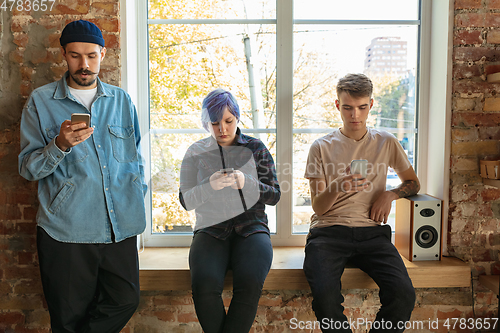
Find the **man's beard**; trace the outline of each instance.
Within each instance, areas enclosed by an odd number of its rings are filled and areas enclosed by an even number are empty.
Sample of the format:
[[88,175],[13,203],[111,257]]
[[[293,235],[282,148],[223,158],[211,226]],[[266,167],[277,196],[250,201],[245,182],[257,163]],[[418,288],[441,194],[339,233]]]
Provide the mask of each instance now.
[[[73,74],[70,74],[74,82],[81,86],[85,87],[93,85],[97,79],[97,73],[95,73],[89,70],[80,69]],[[85,80],[80,79],[77,75],[79,74],[96,75],[93,77],[89,77]]]

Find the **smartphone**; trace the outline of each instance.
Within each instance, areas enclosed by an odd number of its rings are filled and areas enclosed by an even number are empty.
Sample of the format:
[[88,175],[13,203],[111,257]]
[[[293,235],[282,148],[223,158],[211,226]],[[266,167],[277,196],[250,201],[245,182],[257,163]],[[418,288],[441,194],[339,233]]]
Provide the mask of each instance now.
[[362,175],[363,178],[366,178],[367,174],[367,167],[368,161],[364,159],[360,159],[358,160],[352,160],[350,166],[350,173],[353,174],[358,174]]
[[221,169],[220,172],[224,174],[230,174],[234,172],[234,168],[224,168],[226,169]]
[[90,125],[90,114],[84,113],[73,113],[71,116],[71,122],[72,124],[81,123],[86,123],[87,126],[86,127],[87,129]]

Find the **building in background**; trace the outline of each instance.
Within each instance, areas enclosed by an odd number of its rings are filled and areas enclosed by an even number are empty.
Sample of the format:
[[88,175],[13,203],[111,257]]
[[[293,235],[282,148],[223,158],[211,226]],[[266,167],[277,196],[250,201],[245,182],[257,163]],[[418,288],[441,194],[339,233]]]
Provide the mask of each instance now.
[[378,37],[373,39],[370,45],[366,49],[366,55],[364,69],[364,73],[370,77],[377,76],[385,76],[387,75],[399,77],[407,74],[407,41],[402,41],[400,37]]
[[416,118],[415,112],[416,108],[416,100],[415,71],[408,68],[408,58],[407,41],[400,38],[402,37],[377,37],[371,40],[371,44],[366,47],[366,54],[364,66],[364,73],[372,79],[377,87],[374,91],[375,102],[372,112],[376,117],[376,121],[375,128],[383,129],[395,135],[398,139],[407,153],[412,164],[415,150]]

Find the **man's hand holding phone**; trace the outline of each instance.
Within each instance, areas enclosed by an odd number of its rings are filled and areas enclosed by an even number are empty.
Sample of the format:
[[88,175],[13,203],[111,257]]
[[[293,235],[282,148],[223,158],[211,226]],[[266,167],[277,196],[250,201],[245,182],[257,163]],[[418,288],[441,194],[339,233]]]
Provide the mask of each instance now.
[[340,188],[342,192],[347,193],[353,193],[363,191],[371,185],[366,181],[367,171],[367,160],[352,160],[350,166],[346,170],[346,176],[344,176],[340,183]]
[[94,130],[90,125],[90,114],[72,114],[72,120],[65,120],[61,125],[59,134],[56,139],[55,143],[62,151],[66,151],[70,148],[75,146],[88,139],[92,134]]

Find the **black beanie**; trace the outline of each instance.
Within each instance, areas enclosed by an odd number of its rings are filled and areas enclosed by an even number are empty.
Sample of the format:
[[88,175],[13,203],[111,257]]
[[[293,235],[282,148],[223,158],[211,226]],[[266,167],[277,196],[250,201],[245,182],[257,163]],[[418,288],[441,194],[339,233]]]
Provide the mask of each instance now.
[[83,20],[79,20],[68,23],[63,30],[60,39],[60,43],[62,47],[69,43],[74,42],[81,42],[92,43],[97,44],[103,47],[105,46],[105,42],[103,38],[102,34],[99,28],[94,24],[88,21]]

